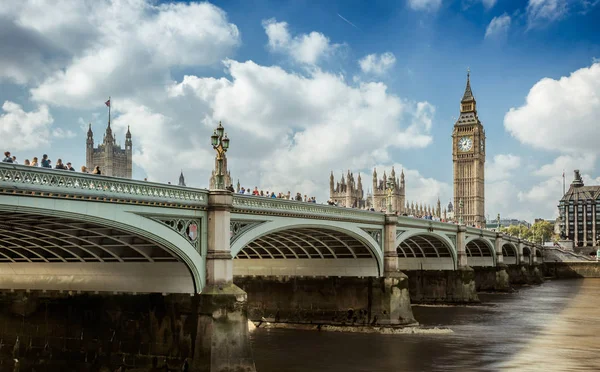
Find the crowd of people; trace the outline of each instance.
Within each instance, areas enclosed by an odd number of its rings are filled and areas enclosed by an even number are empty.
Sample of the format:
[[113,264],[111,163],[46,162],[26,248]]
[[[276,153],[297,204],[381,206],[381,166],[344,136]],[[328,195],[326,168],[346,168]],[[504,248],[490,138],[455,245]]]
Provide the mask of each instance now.
[[[23,165],[28,166],[39,167],[53,169],[65,170],[72,171],[76,171],[72,166],[71,162],[63,163],[62,159],[57,159],[56,164],[53,168],[52,164],[52,160],[48,158],[48,154],[43,154],[41,161],[37,157],[33,157],[31,161],[28,159],[24,159]],[[2,162],[6,163],[19,164],[17,160],[16,156],[12,155],[9,151],[4,151],[4,157]],[[101,171],[99,166],[96,166],[91,173],[94,174],[101,175]],[[81,166],[81,173],[90,173],[86,166]]]
[[[291,195],[290,190],[286,193],[279,192],[277,193],[268,191],[260,190],[256,187],[252,190],[248,188],[241,187],[237,192],[239,194],[278,199],[291,200],[312,203],[317,203],[315,196],[309,197],[298,192],[294,196]],[[51,159],[49,159],[47,154],[44,154],[40,162],[37,156],[31,160],[25,159],[23,165],[37,167],[73,171],[76,171],[72,166],[71,162],[63,163],[62,159],[57,159],[56,164],[53,168]],[[458,222],[454,220],[447,220],[430,214],[416,215],[395,212],[402,216],[422,219],[456,224]],[[2,162],[6,163],[19,164],[16,157],[12,155],[9,151],[5,151]],[[101,170],[99,166],[95,166],[90,174],[102,175]],[[326,203],[331,206],[339,206],[336,202],[330,199]],[[226,187],[230,192],[237,193],[232,184]],[[81,166],[81,173],[90,173],[86,166]],[[375,209],[372,207],[367,210],[375,212]],[[385,212],[384,209],[379,212]],[[144,180],[147,181],[146,177]]]
[[[303,197],[301,193],[297,192],[295,196],[292,196],[290,190],[286,193],[279,192],[277,193],[268,191],[260,190],[256,187],[252,190],[248,188],[241,187],[237,193],[243,195],[248,195],[278,199],[293,200],[298,201],[302,201],[310,203],[316,203],[316,197],[309,197],[306,195]],[[236,192],[235,191],[232,184],[226,188],[232,192]]]

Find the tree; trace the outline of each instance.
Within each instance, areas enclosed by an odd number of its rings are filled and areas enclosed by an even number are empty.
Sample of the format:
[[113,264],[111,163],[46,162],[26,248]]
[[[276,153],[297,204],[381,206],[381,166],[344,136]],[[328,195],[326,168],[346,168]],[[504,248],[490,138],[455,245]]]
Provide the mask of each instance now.
[[534,241],[541,244],[546,241],[552,240],[554,229],[554,225],[548,221],[544,220],[540,220],[532,225],[531,229],[533,238]]
[[544,220],[542,220],[535,223],[530,227],[523,225],[511,225],[507,227],[501,227],[500,231],[503,233],[524,239],[533,241],[541,244],[546,241],[549,241],[553,239],[553,232],[554,228],[553,224]]

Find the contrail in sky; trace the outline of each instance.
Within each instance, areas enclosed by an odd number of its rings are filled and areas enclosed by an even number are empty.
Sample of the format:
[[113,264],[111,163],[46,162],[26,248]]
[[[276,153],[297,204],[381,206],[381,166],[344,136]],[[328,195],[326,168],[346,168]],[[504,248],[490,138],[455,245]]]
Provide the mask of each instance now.
[[336,14],[343,20],[352,26],[361,31],[362,31],[361,29],[351,22],[338,13]]

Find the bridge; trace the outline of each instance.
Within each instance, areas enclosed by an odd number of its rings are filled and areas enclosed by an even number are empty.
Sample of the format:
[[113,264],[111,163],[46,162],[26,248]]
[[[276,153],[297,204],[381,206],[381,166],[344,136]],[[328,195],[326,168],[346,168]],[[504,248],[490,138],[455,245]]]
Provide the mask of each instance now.
[[[453,224],[353,209],[280,199],[265,198],[101,176],[0,163],[0,261],[0,286],[5,289],[163,293],[201,293],[211,273],[218,282],[225,275],[358,276],[382,277],[390,270],[455,270],[461,267],[496,266],[500,264],[533,264],[541,255],[542,246],[494,231]],[[207,262],[230,260],[233,272],[207,272]]]
[[[227,191],[199,189],[65,171],[0,163],[0,289],[4,291],[49,292],[76,294],[138,294],[147,293],[201,295],[219,294],[235,282],[248,292],[248,303],[253,304],[253,295],[261,299],[254,308],[263,315],[272,310],[262,294],[257,292],[257,285],[275,297],[273,286],[306,285],[309,291],[316,281],[338,280],[333,285],[380,288],[364,296],[369,302],[368,323],[402,324],[414,321],[410,308],[409,289],[410,273],[436,272],[445,277],[448,287],[453,279],[460,298],[474,298],[475,283],[477,270],[487,268],[493,280],[509,266],[533,266],[542,256],[542,247],[531,242],[490,230],[382,213],[295,201],[233,194]],[[245,293],[234,286],[230,293],[236,296],[235,302],[245,301]],[[376,297],[379,308],[371,305]],[[348,310],[338,308],[336,314]]]

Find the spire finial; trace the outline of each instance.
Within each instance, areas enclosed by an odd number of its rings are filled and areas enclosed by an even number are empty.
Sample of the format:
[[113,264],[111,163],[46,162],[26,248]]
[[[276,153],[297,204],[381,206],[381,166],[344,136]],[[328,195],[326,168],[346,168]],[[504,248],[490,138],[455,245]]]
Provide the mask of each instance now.
[[473,97],[472,90],[470,84],[470,68],[468,68],[467,71],[467,79],[465,91],[461,102],[472,101],[474,100],[474,95]]

